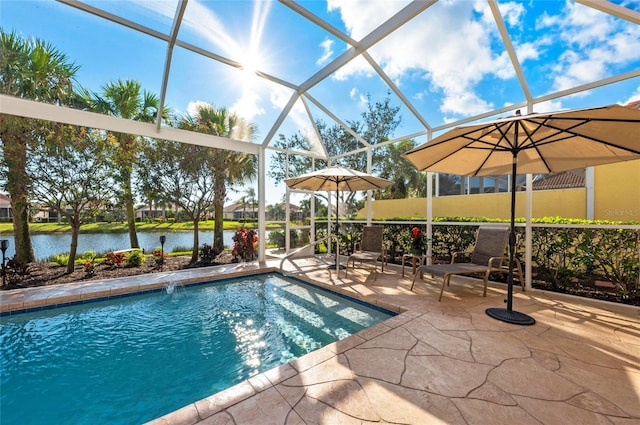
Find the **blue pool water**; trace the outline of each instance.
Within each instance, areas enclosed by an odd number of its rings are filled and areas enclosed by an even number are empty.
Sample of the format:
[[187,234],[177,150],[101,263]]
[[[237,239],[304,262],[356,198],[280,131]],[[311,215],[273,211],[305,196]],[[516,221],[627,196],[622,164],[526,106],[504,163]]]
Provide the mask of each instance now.
[[249,377],[279,365],[386,319],[392,314],[275,274],[267,274],[134,296],[2,317],[0,329],[0,424],[134,424],[148,421],[243,381]]

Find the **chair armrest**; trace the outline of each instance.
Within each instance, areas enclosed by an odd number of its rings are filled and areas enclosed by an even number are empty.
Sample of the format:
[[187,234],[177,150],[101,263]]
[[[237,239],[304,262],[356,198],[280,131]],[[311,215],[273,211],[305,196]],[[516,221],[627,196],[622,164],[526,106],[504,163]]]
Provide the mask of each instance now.
[[470,254],[466,251],[460,251],[458,252],[454,252],[452,256],[451,263],[452,264],[454,264],[457,257],[463,255],[465,255]]
[[488,261],[488,267],[492,268],[497,267],[492,264],[496,261],[499,260],[499,262],[497,266],[498,268],[502,266],[504,264],[504,260],[508,260],[506,257],[502,256],[498,257],[490,257]]

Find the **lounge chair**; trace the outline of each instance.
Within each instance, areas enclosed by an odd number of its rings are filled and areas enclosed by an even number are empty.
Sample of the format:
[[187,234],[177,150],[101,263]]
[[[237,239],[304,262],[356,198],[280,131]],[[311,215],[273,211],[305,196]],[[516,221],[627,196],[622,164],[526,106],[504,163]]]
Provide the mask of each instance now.
[[356,248],[356,252],[349,256],[347,260],[345,272],[345,277],[347,276],[349,267],[349,261],[352,265],[352,269],[356,267],[356,262],[363,263],[373,263],[374,280],[377,278],[377,263],[380,259],[383,272],[386,259],[383,244],[383,226],[367,226],[363,228],[362,238],[360,244]]
[[[484,275],[484,289],[483,296],[486,297],[488,280],[492,272],[509,273],[508,257],[506,251],[508,243],[509,231],[508,227],[485,226],[479,226],[474,247],[471,256],[471,261],[467,263],[455,263],[456,255],[455,253],[450,264],[441,264],[425,265],[418,267],[411,286],[412,291],[418,275],[422,276],[424,272],[433,276],[437,275],[443,278],[439,299],[441,301],[445,285],[449,286],[451,275]],[[515,264],[522,288],[524,292],[524,280],[520,262],[514,258]]]

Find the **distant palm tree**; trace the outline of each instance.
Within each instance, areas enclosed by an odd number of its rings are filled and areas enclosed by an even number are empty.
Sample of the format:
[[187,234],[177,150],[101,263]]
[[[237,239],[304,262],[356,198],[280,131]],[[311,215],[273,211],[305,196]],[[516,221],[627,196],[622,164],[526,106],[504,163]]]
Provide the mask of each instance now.
[[[212,172],[214,176],[214,231],[213,248],[219,250],[224,249],[223,235],[224,225],[224,205],[227,195],[227,186],[238,182],[249,181],[255,178],[257,174],[257,159],[254,155],[222,149],[214,149],[214,154],[216,158]],[[247,123],[237,115],[228,112],[227,108],[217,108],[209,104],[200,104],[193,115],[188,115],[180,121],[179,127],[193,131],[240,140],[249,141],[255,137],[256,129],[255,124]]]
[[[87,99],[91,109],[97,112],[117,117],[145,122],[153,122],[156,118],[159,105],[159,97],[154,94],[142,89],[140,83],[132,80],[118,80],[106,84],[102,89],[102,93],[92,95]],[[119,176],[122,191],[121,196],[125,207],[131,248],[139,248],[135,222],[134,197],[133,198],[132,179],[133,169],[139,149],[139,137],[130,134],[120,133],[114,133],[118,146],[115,161]],[[162,115],[164,119],[168,118],[169,110],[165,108]]]
[[[14,32],[8,33],[0,30],[0,93],[46,103],[65,104],[73,97],[73,79],[79,67],[72,63],[65,54],[56,49],[51,45],[39,39],[23,39]],[[16,257],[18,261],[26,263],[35,261],[29,230],[29,187],[31,183],[26,172],[28,157],[29,145],[37,142],[42,136],[48,123],[32,119],[0,114],[0,138],[2,145],[0,156],[0,179],[7,183],[4,189],[9,192],[11,199]]]
[[270,219],[274,221],[281,221],[285,219],[285,212],[286,214],[284,203],[277,203],[267,207],[268,212],[270,216]]
[[250,216],[253,220],[255,217],[256,197],[256,193],[254,188],[252,187],[248,187],[245,191],[251,210]]

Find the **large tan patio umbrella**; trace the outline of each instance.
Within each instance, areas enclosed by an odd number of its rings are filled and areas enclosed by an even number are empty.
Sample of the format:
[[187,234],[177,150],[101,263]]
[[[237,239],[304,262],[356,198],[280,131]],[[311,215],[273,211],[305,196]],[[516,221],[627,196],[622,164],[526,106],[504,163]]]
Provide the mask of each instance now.
[[542,114],[521,115],[517,110],[516,116],[480,124],[455,128],[403,154],[418,170],[473,176],[511,175],[511,223],[509,243],[509,263],[507,308],[487,308],[487,315],[506,322],[526,325],[535,323],[534,319],[512,309],[513,274],[515,243],[515,190],[517,173],[524,174],[552,173],[610,163],[640,159],[640,110],[614,105],[602,107]]
[[[392,181],[378,177],[352,169],[338,166],[333,166],[324,169],[318,170],[294,178],[284,179],[287,186],[291,188],[301,189],[315,191],[336,191],[336,235],[338,235],[339,227],[338,209],[339,195],[339,191],[355,191],[379,189],[387,187],[393,183]],[[339,270],[339,247],[336,253],[336,270]]]

